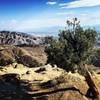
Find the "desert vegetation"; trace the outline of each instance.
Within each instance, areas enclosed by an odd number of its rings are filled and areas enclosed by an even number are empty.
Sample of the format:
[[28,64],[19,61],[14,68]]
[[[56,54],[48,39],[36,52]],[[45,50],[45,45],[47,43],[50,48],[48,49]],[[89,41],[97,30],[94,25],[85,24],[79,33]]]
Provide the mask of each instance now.
[[67,70],[68,71],[73,71],[78,70],[78,72],[86,72],[82,70],[84,70],[84,65],[90,62],[92,57],[94,53],[94,48],[96,40],[96,35],[97,33],[95,29],[90,29],[92,28],[85,29],[80,26],[80,22],[76,19],[78,18],[75,18],[71,21],[67,20],[67,26],[65,30],[61,30],[59,35],[58,38],[59,39],[52,39],[51,43],[50,41],[50,46],[46,47],[46,49],[45,50],[48,56],[48,61],[46,62],[53,64],[57,64],[57,66],[62,67],[62,68]]

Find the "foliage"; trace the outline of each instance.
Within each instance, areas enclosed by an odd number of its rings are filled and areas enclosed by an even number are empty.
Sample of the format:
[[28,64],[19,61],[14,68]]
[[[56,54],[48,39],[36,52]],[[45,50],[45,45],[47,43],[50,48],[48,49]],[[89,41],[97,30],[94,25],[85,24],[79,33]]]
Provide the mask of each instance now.
[[84,69],[84,64],[88,62],[93,54],[93,49],[95,44],[96,38],[96,33],[97,33],[95,29],[90,29],[92,28],[85,29],[80,26],[80,22],[76,19],[78,18],[74,18],[73,21],[69,21],[68,19],[67,24],[68,27],[64,30],[60,31],[60,33],[58,39],[58,40],[53,39],[53,40],[54,41],[50,42],[50,46],[46,47],[45,50],[48,56],[48,60],[47,63],[56,64],[58,65],[56,66],[62,67],[67,70],[69,70],[73,71],[77,69]]
[[93,58],[91,59],[91,63],[97,67],[100,67],[100,48],[95,48],[95,54]]
[[98,48],[94,51],[96,51],[96,54],[95,55],[97,60],[100,60],[100,48]]
[[12,59],[6,59],[0,58],[0,66],[3,66],[14,63],[15,61]]
[[100,37],[98,37],[99,42],[100,41]]
[[53,37],[51,36],[46,36],[44,39],[44,43],[47,44],[49,44],[53,39]]

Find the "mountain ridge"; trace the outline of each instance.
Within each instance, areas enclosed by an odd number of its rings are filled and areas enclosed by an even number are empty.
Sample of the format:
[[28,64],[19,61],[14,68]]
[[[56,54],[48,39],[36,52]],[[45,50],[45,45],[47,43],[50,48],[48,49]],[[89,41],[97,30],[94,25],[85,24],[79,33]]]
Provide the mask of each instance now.
[[0,31],[0,44],[7,45],[13,45],[20,46],[25,45],[30,46],[39,45],[43,43],[43,37],[39,37],[33,36],[30,34],[25,33],[21,32],[17,32],[11,31],[13,32],[7,31]]

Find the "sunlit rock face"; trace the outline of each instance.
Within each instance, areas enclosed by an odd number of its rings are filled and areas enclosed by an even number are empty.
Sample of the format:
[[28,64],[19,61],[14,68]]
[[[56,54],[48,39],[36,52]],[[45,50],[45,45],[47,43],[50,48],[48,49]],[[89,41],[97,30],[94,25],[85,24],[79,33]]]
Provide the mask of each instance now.
[[[74,100],[87,100],[90,98],[91,100],[91,97],[89,97],[87,96],[87,92],[89,89],[89,87],[84,77],[77,73],[66,72],[65,70],[59,68],[55,65],[56,66],[51,66],[50,64],[43,66],[34,68],[30,68],[21,64],[15,63],[9,65],[1,67],[0,70],[0,98],[6,100],[6,98],[12,98],[9,100]],[[98,79],[97,81],[97,76],[96,73],[94,79],[98,84],[98,86],[100,82]]]

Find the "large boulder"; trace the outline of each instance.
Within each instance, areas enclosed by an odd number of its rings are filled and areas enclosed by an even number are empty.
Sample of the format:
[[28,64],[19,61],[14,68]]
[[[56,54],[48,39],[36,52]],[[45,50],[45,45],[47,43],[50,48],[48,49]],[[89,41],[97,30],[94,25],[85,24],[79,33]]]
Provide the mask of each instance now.
[[89,85],[89,89],[87,93],[87,96],[89,96],[97,99],[100,100],[100,79],[99,79],[97,74],[94,72],[90,73],[89,71],[86,77],[87,84]]
[[88,100],[86,96],[84,95],[86,95],[89,88],[88,84],[86,83],[85,78],[77,73],[66,73],[62,75],[60,75],[60,76],[56,78],[56,77],[51,80],[48,80],[48,81],[36,84],[35,85],[31,84],[29,86],[30,89],[27,89],[30,91],[27,91],[27,94],[33,98],[33,100],[60,100],[58,99],[63,100]]
[[49,95],[47,100],[60,100],[58,99],[63,100],[88,100],[86,97],[77,91],[71,90],[67,90],[69,91],[60,92],[52,94],[50,96]]

